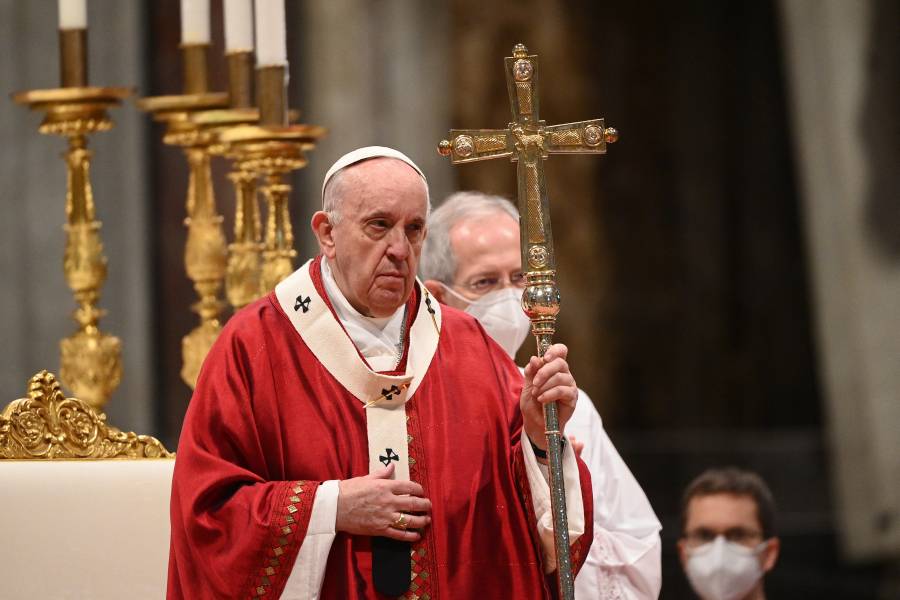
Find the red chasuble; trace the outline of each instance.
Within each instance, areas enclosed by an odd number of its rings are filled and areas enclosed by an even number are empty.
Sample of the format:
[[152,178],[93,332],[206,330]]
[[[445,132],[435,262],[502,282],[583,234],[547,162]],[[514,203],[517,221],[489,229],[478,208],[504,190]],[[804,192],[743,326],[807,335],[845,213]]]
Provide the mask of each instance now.
[[[317,324],[302,320],[317,307],[337,322],[324,291],[317,259],[296,272],[306,277],[295,290],[275,291],[236,314],[226,325],[204,363],[184,424],[178,447],[171,502],[171,541],[168,598],[277,598],[281,594],[305,535],[317,488],[322,481],[363,476],[370,471],[367,424],[366,390],[343,376],[317,336]],[[419,370],[404,390],[409,478],[421,484],[432,503],[432,523],[411,549],[411,588],[402,598],[439,600],[484,598],[544,599],[556,597],[555,575],[545,577],[519,437],[522,424],[518,401],[523,379],[512,361],[470,316],[429,299],[418,283],[408,306],[407,349],[430,331],[435,343],[425,357],[414,348],[402,358],[399,373]],[[338,532],[330,550],[320,599],[382,599],[373,588],[371,538]],[[572,546],[573,564],[580,568],[593,535],[590,479],[585,465],[578,460],[586,531]],[[347,357],[342,343],[334,345],[334,354],[367,366],[359,355]],[[297,294],[296,301],[285,306],[284,293]]]

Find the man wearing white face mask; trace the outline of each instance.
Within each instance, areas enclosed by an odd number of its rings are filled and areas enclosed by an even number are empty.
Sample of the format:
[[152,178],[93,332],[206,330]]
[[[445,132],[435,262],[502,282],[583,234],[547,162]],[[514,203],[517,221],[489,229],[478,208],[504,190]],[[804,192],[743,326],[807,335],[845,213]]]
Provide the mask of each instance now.
[[[429,233],[423,248],[420,271],[426,287],[440,302],[472,314],[496,342],[513,358],[530,332],[530,323],[520,306],[524,281],[521,270],[518,211],[507,199],[474,192],[461,192],[451,196],[429,216]],[[590,399],[580,390],[574,414],[566,427],[566,433],[583,443],[582,457],[591,472],[594,506],[594,538],[585,564],[576,579],[576,599],[581,600],[600,598],[640,599],[657,597],[661,586],[660,543],[660,524],[642,490],[617,452],[603,429],[600,417]]]
[[781,544],[774,532],[774,503],[771,493],[763,480],[754,473],[735,468],[709,469],[695,479],[686,489],[682,502],[682,536],[678,543],[679,555],[693,589],[704,600],[765,600],[763,576],[775,566]]

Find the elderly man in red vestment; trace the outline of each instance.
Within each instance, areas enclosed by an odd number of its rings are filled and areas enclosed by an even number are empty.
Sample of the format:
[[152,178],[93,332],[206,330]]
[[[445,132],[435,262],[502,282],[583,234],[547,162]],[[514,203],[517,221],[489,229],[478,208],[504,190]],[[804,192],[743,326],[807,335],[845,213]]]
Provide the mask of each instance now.
[[[172,533],[168,593],[169,598],[229,598],[262,597],[342,599],[554,598],[555,561],[541,404],[558,400],[561,426],[571,417],[578,393],[562,344],[526,365],[524,380],[509,357],[468,314],[438,304],[415,278],[429,207],[427,181],[419,168],[403,154],[384,147],[368,147],[346,154],[328,171],[323,186],[323,209],[311,218],[321,253],[229,321],[205,361],[183,427],[174,474],[171,509]],[[588,471],[566,443],[563,464],[574,566],[580,567],[592,536],[591,493]]]

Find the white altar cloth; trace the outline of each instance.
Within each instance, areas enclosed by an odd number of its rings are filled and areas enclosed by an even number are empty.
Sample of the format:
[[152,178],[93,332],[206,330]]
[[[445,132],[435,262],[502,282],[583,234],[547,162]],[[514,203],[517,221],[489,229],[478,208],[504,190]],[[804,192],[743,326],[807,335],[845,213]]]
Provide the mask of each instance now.
[[115,460],[0,460],[0,526],[4,539],[0,546],[0,599],[13,600],[28,598],[99,600],[129,598],[152,599],[165,597],[170,530],[169,503],[174,459]]

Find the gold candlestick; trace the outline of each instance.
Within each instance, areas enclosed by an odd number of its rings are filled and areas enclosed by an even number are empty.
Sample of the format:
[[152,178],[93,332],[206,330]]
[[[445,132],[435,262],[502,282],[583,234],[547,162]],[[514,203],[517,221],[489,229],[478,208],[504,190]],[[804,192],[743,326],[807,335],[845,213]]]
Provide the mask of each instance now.
[[259,298],[261,294],[261,254],[263,246],[261,242],[261,227],[259,207],[257,200],[256,176],[252,173],[237,168],[227,175],[235,187],[235,203],[234,242],[230,244],[226,277],[226,294],[231,305],[237,310]]
[[99,233],[101,223],[96,219],[94,202],[90,180],[90,152],[87,148],[87,137],[94,133],[111,129],[113,124],[106,111],[133,93],[130,89],[85,87],[86,69],[80,66],[85,55],[73,58],[65,52],[79,48],[84,49],[86,39],[83,30],[61,31],[63,42],[62,78],[70,87],[22,92],[13,95],[14,101],[46,113],[39,130],[41,134],[58,135],[68,138],[68,148],[64,156],[67,165],[66,222],[65,229],[67,236],[64,258],[64,269],[68,285],[72,290],[78,306],[73,316],[79,326],[77,332],[61,341],[61,381],[80,398],[98,409],[103,407],[120,382],[122,373],[120,339],[99,330],[99,319],[106,313],[97,306],[106,276],[106,262]]
[[258,122],[258,110],[251,108],[233,108],[199,112],[192,115],[190,120],[216,140],[208,148],[211,154],[232,159],[232,168],[228,176],[234,187],[235,203],[234,242],[228,245],[228,254],[225,275],[225,290],[229,303],[236,309],[242,308],[260,296],[260,277],[262,249],[259,208],[257,198],[257,175],[243,169],[236,163],[228,145],[219,141],[220,134],[232,128]]
[[297,253],[294,247],[294,240],[290,218],[289,201],[291,186],[283,182],[283,176],[291,170],[303,168],[308,162],[303,155],[289,158],[282,155],[280,167],[264,166],[265,179],[262,189],[267,205],[267,216],[263,254],[262,272],[260,279],[261,290],[263,294],[271,290],[283,279],[290,275],[294,269],[294,259]]
[[[270,200],[269,220],[270,241],[264,268],[262,261],[265,247],[261,240],[260,212],[257,200],[257,181],[259,174],[244,168],[246,161],[241,160],[242,152],[221,141],[223,133],[239,126],[258,124],[261,112],[255,108],[245,108],[248,101],[247,95],[252,87],[252,52],[234,52],[226,55],[229,69],[229,92],[231,109],[197,112],[190,117],[200,127],[210,132],[218,140],[209,147],[213,154],[223,156],[232,160],[232,169],[228,176],[235,188],[235,203],[234,242],[228,246],[228,260],[225,279],[226,296],[236,311],[270,290],[266,282],[280,279],[279,274],[292,270],[292,260],[295,255],[287,205],[289,190],[276,187],[277,197]],[[263,101],[267,114],[278,115],[284,108],[283,94],[276,94],[275,102]],[[284,87],[284,71],[282,67],[276,67],[280,75],[271,81]],[[298,111],[288,110],[287,116],[290,123],[298,119]],[[263,76],[264,85],[259,88],[265,90],[272,84]]]
[[288,172],[305,167],[307,163],[305,152],[315,147],[315,142],[325,134],[325,128],[312,125],[291,125],[284,127],[271,127],[246,125],[227,130],[220,134],[220,140],[229,146],[237,168],[262,179],[261,189],[267,204],[267,213],[262,270],[260,278],[261,294],[272,290],[276,283],[294,271],[293,260],[297,253],[294,249],[288,202],[291,188],[283,179]]
[[226,54],[226,58],[228,70],[228,87],[230,107],[236,109],[252,108],[253,102],[253,51],[233,51]]
[[286,100],[286,66],[280,65],[257,68],[257,95],[259,107],[259,126],[246,125],[225,130],[219,136],[220,141],[228,147],[238,169],[262,179],[261,190],[267,202],[267,215],[260,281],[260,293],[265,294],[294,270],[293,260],[296,256],[289,209],[290,185],[284,181],[284,176],[291,171],[305,167],[307,163],[305,152],[314,148],[316,141],[326,133],[324,128],[312,125],[287,125],[289,118]]
[[88,82],[87,41],[87,29],[60,29],[59,33],[60,67],[60,79],[62,87],[86,87]]
[[269,127],[283,127],[287,125],[287,100],[286,65],[270,65],[256,68],[256,80],[257,100],[260,112],[260,124]]
[[[234,186],[235,202],[234,242],[229,244],[225,280],[226,297],[236,311],[260,296],[261,240],[259,207],[257,200],[256,176],[232,163],[232,169],[227,176]],[[236,126],[257,123],[259,119],[258,110],[252,107],[253,73],[253,53],[249,51],[235,51],[227,54],[229,100],[230,108],[195,113],[191,118],[198,126],[207,131],[217,140],[221,132]],[[210,148],[211,153],[229,158],[228,146],[217,141]]]
[[185,269],[200,299],[191,307],[200,317],[200,324],[182,339],[182,378],[191,388],[195,387],[201,364],[221,329],[219,317],[224,305],[219,298],[225,276],[226,256],[226,244],[222,225],[223,217],[217,213],[210,167],[210,148],[215,138],[190,119],[194,113],[227,106],[228,94],[208,92],[207,53],[209,44],[191,44],[182,46],[185,94],[144,98],[137,102],[140,108],[153,114],[156,119],[167,123],[167,131],[163,138],[165,143],[182,147],[189,165],[189,181],[186,203],[188,237],[185,252]]

